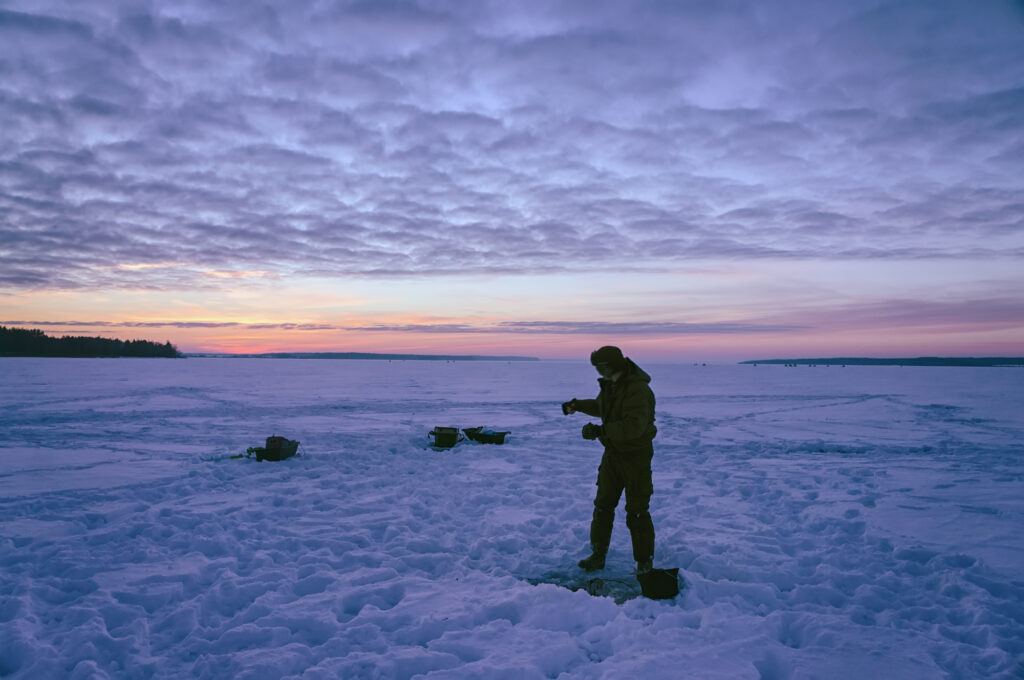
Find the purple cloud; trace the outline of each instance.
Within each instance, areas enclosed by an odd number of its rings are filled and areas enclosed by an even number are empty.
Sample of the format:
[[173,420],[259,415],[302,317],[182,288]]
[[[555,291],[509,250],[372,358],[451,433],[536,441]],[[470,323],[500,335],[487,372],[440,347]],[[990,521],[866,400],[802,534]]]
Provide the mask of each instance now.
[[[116,268],[118,264],[178,261],[216,270],[268,268],[283,276],[299,271],[330,277],[428,276],[439,273],[665,270],[698,258],[1018,258],[1024,254],[1022,211],[1024,140],[1024,19],[1018,2],[850,2],[810,8],[804,3],[534,3],[339,3],[309,7],[282,2],[183,6],[172,2],[75,4],[13,0],[0,9],[0,135],[0,286],[6,289],[138,287],[141,275]],[[204,285],[195,271],[148,271],[143,286],[159,289]]]

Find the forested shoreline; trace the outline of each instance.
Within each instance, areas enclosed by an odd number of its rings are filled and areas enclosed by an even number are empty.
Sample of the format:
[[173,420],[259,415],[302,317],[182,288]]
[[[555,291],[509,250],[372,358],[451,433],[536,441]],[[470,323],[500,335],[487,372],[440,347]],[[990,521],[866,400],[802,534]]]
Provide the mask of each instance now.
[[169,342],[161,344],[145,340],[125,340],[96,337],[73,336],[51,337],[37,329],[19,329],[0,326],[0,356],[55,357],[133,357],[156,358],[178,358],[182,356],[174,345]]

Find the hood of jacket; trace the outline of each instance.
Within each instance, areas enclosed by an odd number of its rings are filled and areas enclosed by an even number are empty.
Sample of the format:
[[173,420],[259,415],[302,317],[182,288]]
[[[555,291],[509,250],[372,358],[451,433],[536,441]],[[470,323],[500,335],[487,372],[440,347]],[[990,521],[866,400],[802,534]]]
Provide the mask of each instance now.
[[602,387],[609,386],[613,384],[622,384],[629,381],[641,381],[647,384],[651,383],[651,377],[641,368],[637,364],[627,357],[626,360],[626,366],[617,382],[607,378],[598,378],[598,382]]

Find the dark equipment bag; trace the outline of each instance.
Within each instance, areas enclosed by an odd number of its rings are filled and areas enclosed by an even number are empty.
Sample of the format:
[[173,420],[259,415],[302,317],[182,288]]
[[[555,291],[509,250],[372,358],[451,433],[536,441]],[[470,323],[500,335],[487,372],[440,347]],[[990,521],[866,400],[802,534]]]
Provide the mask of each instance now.
[[272,436],[267,438],[265,447],[251,447],[247,450],[247,454],[251,455],[255,454],[257,461],[262,462],[263,460],[276,461],[280,461],[286,459],[295,455],[300,442],[288,439],[278,436]]

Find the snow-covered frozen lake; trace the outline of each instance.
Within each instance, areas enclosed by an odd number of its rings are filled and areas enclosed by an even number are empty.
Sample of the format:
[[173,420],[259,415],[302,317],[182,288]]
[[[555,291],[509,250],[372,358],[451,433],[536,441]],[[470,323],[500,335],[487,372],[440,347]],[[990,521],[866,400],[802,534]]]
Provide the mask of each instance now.
[[[658,365],[634,359],[650,374],[658,401],[652,512],[657,532],[656,566],[679,567],[686,586],[675,600],[613,600],[535,582],[585,556],[600,445],[579,438],[586,416],[561,416],[561,401],[596,395],[596,376],[586,361],[528,363],[237,359],[129,360],[0,358],[0,678],[430,678],[531,679],[535,678],[910,679],[1024,678],[1024,372],[1019,369]],[[512,432],[502,446],[464,442],[448,452],[430,450],[427,433],[435,426],[485,426]],[[301,440],[300,457],[279,463],[229,459],[273,434]],[[606,573],[627,578],[633,563],[621,505]]]

